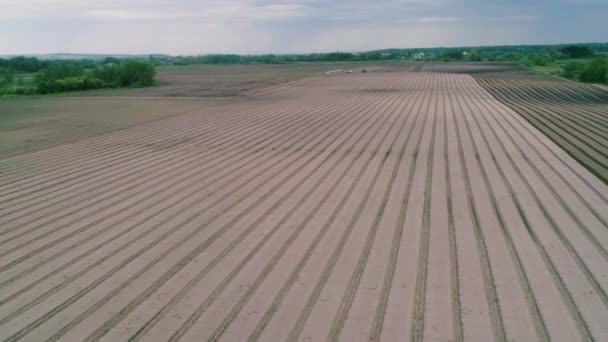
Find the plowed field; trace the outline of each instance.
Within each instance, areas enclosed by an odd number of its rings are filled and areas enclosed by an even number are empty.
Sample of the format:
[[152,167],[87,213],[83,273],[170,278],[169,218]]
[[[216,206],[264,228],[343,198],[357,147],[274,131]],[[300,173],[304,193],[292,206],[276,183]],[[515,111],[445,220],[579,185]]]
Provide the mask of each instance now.
[[475,76],[482,86],[498,99],[520,114],[533,125],[548,136],[582,164],[608,184],[608,91],[597,86],[571,82],[552,77],[543,77],[530,74],[513,73],[511,74],[488,74]]
[[[253,99],[179,115],[73,143],[0,160],[0,336],[5,340],[128,341],[325,341],[457,341],[608,340],[608,187],[523,117],[493,97],[471,75],[439,72],[410,72],[396,69],[386,72],[341,74],[272,88]],[[577,122],[601,130],[600,110],[585,104]],[[561,102],[545,111],[563,108]]]

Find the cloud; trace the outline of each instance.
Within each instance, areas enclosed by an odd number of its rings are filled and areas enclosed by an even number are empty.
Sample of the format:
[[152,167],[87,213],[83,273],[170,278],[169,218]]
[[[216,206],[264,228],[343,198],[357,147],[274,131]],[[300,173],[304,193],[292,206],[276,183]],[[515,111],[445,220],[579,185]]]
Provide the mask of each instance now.
[[[565,39],[579,41],[602,40],[603,25],[602,14],[608,12],[608,5],[595,0],[498,1],[464,0],[337,0],[332,1],[318,0],[146,0],[89,0],[3,0],[0,15],[0,53],[92,52],[101,53],[149,53],[190,54],[225,52],[246,53],[336,51],[355,51],[387,47],[443,46],[558,42]],[[563,25],[566,19],[570,25]]]
[[425,17],[415,18],[415,22],[420,23],[429,23],[433,24],[442,23],[448,23],[457,22],[462,20],[462,18],[458,17],[440,16],[437,16],[433,17]]

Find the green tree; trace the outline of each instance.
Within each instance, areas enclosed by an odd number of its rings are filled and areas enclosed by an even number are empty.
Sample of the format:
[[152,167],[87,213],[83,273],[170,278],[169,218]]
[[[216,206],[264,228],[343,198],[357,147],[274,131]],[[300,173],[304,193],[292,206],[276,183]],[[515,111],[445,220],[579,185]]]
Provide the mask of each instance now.
[[118,86],[120,81],[121,69],[121,65],[107,65],[96,69],[92,71],[94,77],[101,80],[110,86]]
[[580,76],[581,81],[588,82],[600,83],[604,83],[608,81],[607,77],[608,69],[608,60],[604,58],[595,58],[590,62],[586,65]]
[[532,57],[532,63],[533,61],[534,65],[541,66],[546,66],[550,64],[551,62],[550,56],[549,56],[545,54],[538,54]]
[[74,77],[82,75],[84,72],[84,70],[78,62],[68,61],[58,61],[50,64],[47,69],[41,71],[36,75],[37,83],[67,78],[68,77]]
[[594,51],[588,46],[568,46],[561,49],[561,52],[565,57],[570,58],[588,58],[593,56],[594,55]]
[[534,66],[534,62],[528,58],[527,57],[519,60],[519,63],[527,67],[531,67]]
[[118,58],[112,57],[107,57],[103,60],[102,64],[120,64],[120,60]]
[[581,74],[585,68],[585,64],[581,62],[575,61],[566,64],[563,68],[562,76],[567,78],[574,79],[579,79]]
[[156,72],[154,66],[139,60],[129,60],[122,63],[120,72],[119,81],[120,86],[130,86],[132,85],[149,86],[154,84],[154,79]]
[[466,59],[469,61],[478,62],[483,60],[483,57],[476,51],[471,51],[471,52],[467,54]]
[[463,59],[464,57],[462,51],[456,50],[445,51],[441,56],[442,60],[447,61],[458,61]]
[[15,76],[14,75],[14,71],[11,69],[6,67],[2,67],[1,69],[0,67],[0,87],[11,86],[14,81]]

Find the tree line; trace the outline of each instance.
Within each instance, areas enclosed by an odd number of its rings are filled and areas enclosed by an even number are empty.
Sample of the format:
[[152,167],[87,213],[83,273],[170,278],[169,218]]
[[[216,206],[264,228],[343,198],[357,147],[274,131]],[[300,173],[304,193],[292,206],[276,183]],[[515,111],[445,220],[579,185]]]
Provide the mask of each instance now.
[[[600,47],[597,52],[589,46],[573,45],[568,46],[564,46],[559,49],[532,49],[528,51],[512,51],[502,56],[501,61],[509,61],[516,62],[530,68],[536,66],[541,67],[554,66],[560,69],[557,75],[567,78],[584,82],[601,83],[608,83],[608,54]],[[488,55],[488,53],[480,52],[476,50],[469,50],[453,49],[444,52],[439,55],[438,59],[442,61],[496,61],[496,55]]]
[[122,60],[110,57],[100,61],[86,59],[80,60],[62,60],[46,61],[33,57],[15,57],[8,59],[0,59],[0,95],[32,95],[109,88],[148,86],[153,85],[156,72],[153,64],[144,61],[132,59]]
[[158,65],[182,65],[205,64],[283,64],[301,62],[336,62],[359,61],[366,61],[396,59],[391,57],[390,54],[379,52],[363,52],[359,53],[341,52],[333,52],[329,53],[297,54],[276,55],[278,54],[250,55],[224,54],[215,54],[195,56],[178,56],[171,58],[151,58]]
[[301,54],[275,54],[253,55],[221,54],[214,54],[194,56],[159,57],[150,59],[157,65],[222,64],[247,64],[251,63],[268,64],[276,64],[300,62],[334,62],[396,60],[413,59],[416,54],[424,53],[424,60],[447,61],[472,61],[521,62],[525,64],[532,63],[545,64],[553,60],[570,56],[566,58],[581,58],[591,53],[608,53],[608,43],[592,43],[590,44],[566,45],[496,46],[448,48],[443,47],[431,48],[386,49],[361,52],[336,52]]

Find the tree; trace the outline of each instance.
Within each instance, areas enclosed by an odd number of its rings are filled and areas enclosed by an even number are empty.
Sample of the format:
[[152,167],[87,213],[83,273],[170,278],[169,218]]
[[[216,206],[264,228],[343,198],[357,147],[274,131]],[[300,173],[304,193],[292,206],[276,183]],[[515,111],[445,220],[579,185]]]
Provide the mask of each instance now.
[[441,56],[442,60],[447,61],[462,60],[463,58],[464,57],[462,52],[458,50],[449,50],[451,51],[444,52]]
[[102,64],[109,65],[107,64],[112,64],[112,65],[116,64],[120,64],[120,60],[118,58],[114,57],[107,57],[103,60]]
[[534,62],[528,58],[523,58],[519,60],[519,63],[527,67],[531,67],[534,66]]
[[566,64],[563,68],[562,76],[572,79],[579,79],[579,78],[585,67],[585,64],[581,62],[575,61]]
[[608,81],[607,77],[608,69],[608,60],[604,58],[594,58],[590,63],[586,65],[580,76],[581,81],[599,83],[603,83]]
[[551,60],[549,55],[543,54],[538,54],[532,57],[532,62],[535,64],[533,65],[542,66],[546,66],[551,63]]
[[38,82],[49,81],[67,78],[68,77],[74,77],[82,75],[84,73],[84,69],[80,65],[78,62],[70,61],[57,61],[50,64],[47,69],[40,71],[36,76]]
[[570,58],[588,58],[593,56],[594,52],[590,47],[586,46],[568,46],[561,49],[561,52],[565,57]]
[[12,69],[5,67],[1,67],[0,70],[0,87],[9,86],[14,82],[14,72]]
[[40,62],[36,57],[28,57],[20,56],[18,57],[14,57],[8,60],[7,66],[11,68],[17,72],[33,73],[38,71],[45,66],[45,63]]
[[113,86],[118,86],[119,81],[121,73],[121,69],[120,65],[108,65],[95,69],[92,73],[94,77],[103,81],[108,85]]
[[467,54],[466,59],[470,61],[477,62],[482,61],[483,59],[483,57],[476,51],[471,51],[471,52]]
[[139,85],[142,86],[149,86],[154,84],[154,79],[156,72],[154,66],[139,60],[128,60],[122,63],[120,73],[119,80],[119,84],[123,86]]

